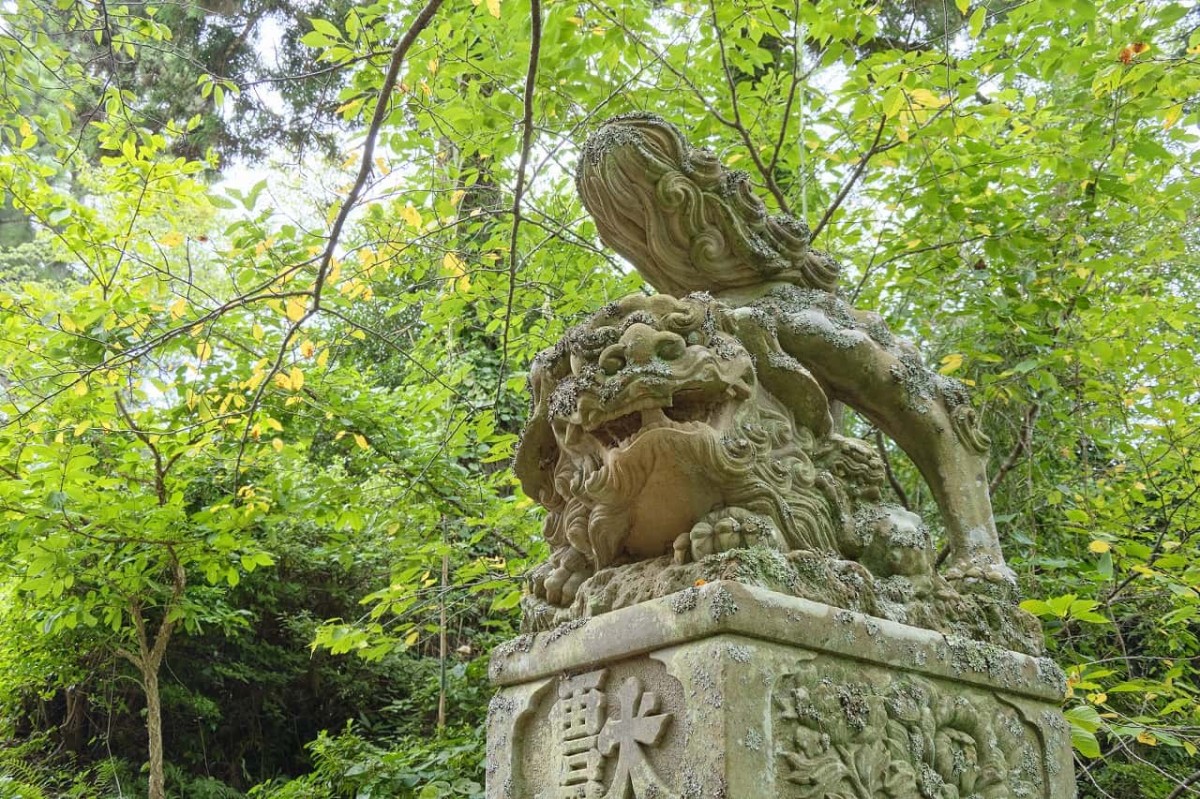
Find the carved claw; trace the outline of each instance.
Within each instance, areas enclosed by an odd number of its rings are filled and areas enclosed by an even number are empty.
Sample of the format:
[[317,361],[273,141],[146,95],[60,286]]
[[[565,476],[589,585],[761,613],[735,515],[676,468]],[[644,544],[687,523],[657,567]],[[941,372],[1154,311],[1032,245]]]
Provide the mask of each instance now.
[[952,584],[961,592],[970,591],[986,593],[994,593],[998,591],[1006,595],[1014,593],[1016,588],[1016,577],[1014,572],[1003,563],[981,558],[961,558],[952,563],[943,573],[943,577]]
[[695,524],[689,533],[679,536],[674,543],[674,561],[681,564],[733,549],[759,545],[782,548],[782,534],[769,518],[738,507],[729,507],[712,511]]
[[582,583],[594,573],[585,555],[577,550],[567,547],[552,554],[550,560],[535,569],[530,576],[530,586],[534,595],[555,606],[565,606],[573,602]]

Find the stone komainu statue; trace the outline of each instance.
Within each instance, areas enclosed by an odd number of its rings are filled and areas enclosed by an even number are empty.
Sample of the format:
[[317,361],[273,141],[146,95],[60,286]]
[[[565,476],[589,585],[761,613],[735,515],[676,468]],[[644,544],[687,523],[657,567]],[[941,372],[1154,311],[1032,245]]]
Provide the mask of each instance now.
[[[1039,647],[1036,625],[1011,605],[1011,574],[1000,551],[985,475],[988,446],[962,384],[925,368],[913,346],[893,336],[878,315],[853,309],[836,294],[839,267],[830,257],[810,248],[808,226],[787,215],[770,215],[742,172],[726,170],[708,150],[693,148],[675,127],[655,115],[637,114],[610,119],[585,143],[576,184],[604,242],[626,258],[660,294],[634,295],[604,307],[536,359],[530,370],[534,409],[514,464],[525,491],[548,510],[544,531],[553,554],[533,575],[525,616],[534,629],[681,589],[736,565],[742,577],[753,560],[785,591],[937,629],[964,618],[986,618],[978,636],[1029,651]],[[930,536],[918,516],[882,501],[883,466],[874,447],[836,432],[837,403],[849,405],[898,443],[922,473],[937,501],[949,548],[947,567],[938,575]]]

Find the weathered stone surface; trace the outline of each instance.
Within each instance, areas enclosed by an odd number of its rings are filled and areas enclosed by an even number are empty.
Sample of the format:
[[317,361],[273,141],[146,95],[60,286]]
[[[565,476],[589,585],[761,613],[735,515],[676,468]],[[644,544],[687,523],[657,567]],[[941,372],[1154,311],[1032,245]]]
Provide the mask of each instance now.
[[[529,372],[534,406],[514,464],[525,491],[547,509],[544,531],[552,555],[530,575],[527,631],[608,611],[673,591],[722,567],[710,560],[735,550],[770,549],[782,554],[803,574],[831,577],[776,588],[819,601],[1037,654],[1041,645],[1035,622],[1016,606],[1014,578],[1000,551],[986,480],[988,440],[979,428],[964,385],[923,366],[914,347],[893,335],[878,315],[853,308],[836,294],[837,264],[808,247],[808,229],[798,221],[767,213],[743,174],[726,170],[709,152],[691,147],[676,128],[651,114],[611,119],[587,142],[577,178],[579,190],[605,242],[621,253],[659,290],[687,294],[634,295],[606,305],[536,358]],[[896,441],[918,467],[937,501],[946,544],[943,570],[931,532],[919,516],[884,500],[885,468],[875,444],[841,434],[841,406],[849,405]]]
[[[988,440],[979,428],[964,385],[924,367],[915,348],[891,334],[880,315],[856,310],[837,295],[838,266],[832,258],[809,247],[809,230],[801,220],[769,213],[744,172],[726,169],[713,152],[692,146],[677,128],[654,114],[638,113],[612,118],[590,137],[578,165],[577,188],[605,243],[626,257],[652,286],[664,293],[708,292],[728,307],[738,337],[755,356],[759,376],[786,405],[792,395],[811,405],[814,384],[825,398],[852,406],[898,444],[918,467],[939,505],[949,547],[947,575],[955,579],[1012,582],[1012,574],[1005,565],[992,514],[986,476]],[[815,416],[797,412],[797,426],[809,426],[818,436],[823,431]]]
[[[1001,554],[986,479],[987,445],[964,385],[923,366],[914,347],[893,335],[878,315],[854,309],[837,294],[838,264],[809,246],[809,230],[800,221],[768,213],[743,173],[727,171],[713,154],[690,146],[677,129],[651,114],[609,120],[585,145],[576,184],[602,238],[663,294],[630,296],[602,308],[535,359],[530,371],[533,408],[514,463],[525,492],[544,506],[550,559],[531,573],[521,636],[493,653],[492,680],[501,687],[488,713],[488,799],[1067,799],[1075,795],[1069,734],[1061,712],[1062,672],[1041,654],[1039,625],[1016,603],[1015,580]],[[942,557],[921,517],[884,500],[885,466],[875,445],[842,434],[842,406],[850,406],[903,448],[929,485],[946,535]]]
[[1067,727],[1057,706],[1064,690],[1062,673],[1052,662],[724,580],[515,640],[493,654],[492,678],[501,688],[491,705],[488,722],[487,796],[491,799],[556,799],[560,797],[754,799],[770,797],[806,799],[1068,799],[1075,795]]

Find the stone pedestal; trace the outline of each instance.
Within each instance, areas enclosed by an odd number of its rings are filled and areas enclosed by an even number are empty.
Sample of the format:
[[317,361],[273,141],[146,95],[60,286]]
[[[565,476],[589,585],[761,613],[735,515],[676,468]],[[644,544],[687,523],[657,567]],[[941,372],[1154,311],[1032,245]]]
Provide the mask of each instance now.
[[1064,688],[1061,671],[1049,661],[731,582],[716,582],[511,641],[494,652],[490,675],[499,688],[488,717],[487,795],[491,799],[702,799],[1069,799],[1075,796],[1069,730],[1058,708]]

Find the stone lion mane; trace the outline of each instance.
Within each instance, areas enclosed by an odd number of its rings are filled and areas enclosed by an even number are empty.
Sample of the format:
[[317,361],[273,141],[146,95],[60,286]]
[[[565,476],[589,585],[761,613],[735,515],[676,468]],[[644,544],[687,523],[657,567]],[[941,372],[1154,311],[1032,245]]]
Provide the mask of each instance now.
[[[763,544],[783,551],[806,550],[840,554],[853,534],[853,498],[846,493],[847,476],[864,485],[873,484],[877,465],[849,440],[834,435],[816,435],[756,377],[754,360],[738,336],[738,326],[725,308],[704,294],[682,298],[636,295],[604,308],[534,360],[530,378],[534,409],[514,463],[525,492],[548,509],[543,531],[553,553],[541,580],[549,580],[548,595],[569,602],[580,582],[597,570],[622,561],[664,555],[706,515],[728,508],[764,519],[757,527]],[[825,401],[814,382],[801,403],[806,414]],[[637,348],[675,346],[665,358],[658,354],[637,361]],[[688,508],[682,516],[658,513],[674,503]]]

